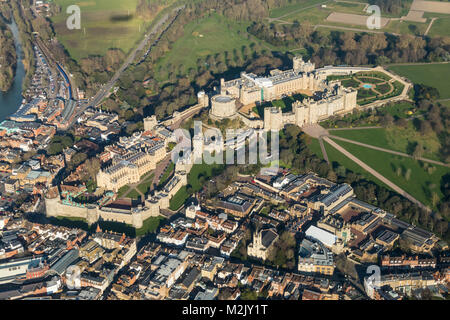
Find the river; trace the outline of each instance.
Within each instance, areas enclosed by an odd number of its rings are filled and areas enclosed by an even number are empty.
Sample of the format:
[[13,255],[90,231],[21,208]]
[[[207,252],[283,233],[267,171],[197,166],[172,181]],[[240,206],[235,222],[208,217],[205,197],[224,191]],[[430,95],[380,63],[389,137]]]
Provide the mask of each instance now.
[[20,39],[19,31],[17,25],[13,19],[12,23],[7,24],[11,31],[15,42],[15,46],[17,55],[17,64],[15,72],[15,78],[13,84],[10,89],[6,92],[0,92],[0,121],[2,121],[13,114],[21,105],[23,99],[22,92],[23,79],[24,79],[26,73],[22,59],[23,59],[23,52],[21,44]]

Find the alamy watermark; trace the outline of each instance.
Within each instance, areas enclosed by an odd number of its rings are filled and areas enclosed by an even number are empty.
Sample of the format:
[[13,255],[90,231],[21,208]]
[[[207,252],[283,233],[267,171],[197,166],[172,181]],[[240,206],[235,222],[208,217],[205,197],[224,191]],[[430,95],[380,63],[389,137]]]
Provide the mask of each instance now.
[[366,12],[370,14],[371,14],[367,19],[366,24],[368,29],[372,30],[375,29],[381,29],[381,10],[379,6],[377,5],[371,5],[366,8]]
[[375,265],[371,265],[367,268],[366,273],[370,275],[366,280],[366,284],[368,288],[372,290],[381,288],[380,287],[381,279],[381,270],[379,266]]
[[73,30],[77,29],[77,30],[81,29],[81,10],[79,6],[77,5],[71,5],[67,7],[66,12],[66,13],[70,15],[67,19],[66,24],[66,25],[69,30]]
[[80,289],[81,289],[81,271],[79,267],[74,265],[72,265],[67,268],[66,273],[66,285],[69,290]]
[[[261,170],[261,174],[275,175],[278,171],[279,165],[279,132],[271,130],[270,133],[261,129],[227,129],[225,139],[219,129],[210,127],[204,131],[203,126],[201,121],[194,121],[194,135],[192,138],[189,131],[184,129],[175,129],[174,134],[177,143],[172,151],[171,156],[172,162],[176,164],[180,162],[192,164],[200,164],[204,163],[209,164],[260,164],[264,166]],[[270,142],[270,153],[268,146]]]

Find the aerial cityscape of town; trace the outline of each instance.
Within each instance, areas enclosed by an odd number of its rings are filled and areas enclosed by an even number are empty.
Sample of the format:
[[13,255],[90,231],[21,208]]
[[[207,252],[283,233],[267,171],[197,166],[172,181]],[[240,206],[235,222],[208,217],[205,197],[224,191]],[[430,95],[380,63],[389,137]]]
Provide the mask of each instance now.
[[[450,300],[450,2],[413,0],[53,0],[0,0],[0,300],[245,300]],[[215,311],[188,308],[182,315],[208,314],[212,317]],[[265,309],[244,308],[244,312],[264,314]]]

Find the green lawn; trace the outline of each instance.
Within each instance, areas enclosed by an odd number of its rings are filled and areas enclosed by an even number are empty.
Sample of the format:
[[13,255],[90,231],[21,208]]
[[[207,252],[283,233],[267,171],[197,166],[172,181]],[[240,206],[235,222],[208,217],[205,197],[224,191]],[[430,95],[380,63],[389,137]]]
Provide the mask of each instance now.
[[[126,53],[130,51],[146,32],[146,28],[150,26],[152,20],[145,20],[136,16],[136,6],[140,0],[106,0],[84,1],[62,0],[54,0],[57,4],[61,6],[61,12],[51,18],[57,37],[72,57],[77,61],[90,55],[104,55],[109,48],[120,48]],[[81,10],[81,30],[69,30],[66,25],[66,21],[69,15],[66,12],[67,7],[71,5],[78,5]],[[169,5],[173,0],[164,1]]]
[[297,0],[295,4],[289,5],[284,7],[273,9],[270,12],[270,18],[276,18],[289,14],[293,13],[297,10],[299,10],[310,7],[311,6],[317,6],[323,3],[328,3],[331,1],[323,0]]
[[120,198],[131,188],[127,185],[126,185],[122,187],[118,190],[117,194],[117,198]]
[[414,83],[427,85],[436,88],[439,92],[442,99],[450,98],[450,77],[448,76],[450,73],[450,62],[445,64],[436,64],[414,65],[398,65],[388,67],[396,73],[409,79]]
[[163,186],[167,181],[172,174],[175,168],[175,166],[173,162],[171,161],[168,165],[166,169],[162,175],[160,179],[159,186]]
[[[190,68],[197,69],[197,60],[201,58],[205,58],[209,55],[224,54],[227,52],[230,58],[234,57],[233,49],[242,52],[243,46],[250,46],[252,42],[257,43],[261,43],[261,41],[251,36],[247,33],[247,29],[251,22],[245,22],[233,21],[217,14],[213,14],[209,16],[189,23],[184,27],[184,35],[176,41],[170,51],[163,56],[157,63],[157,68],[161,71],[157,73],[158,80],[163,81],[167,80],[168,74],[168,66],[180,66],[182,74],[186,74]],[[264,47],[269,47],[265,43]]]
[[186,186],[183,186],[172,198],[170,201],[170,207],[169,205],[170,210],[176,211],[177,210],[182,206],[189,197],[190,196],[187,190]]
[[419,35],[423,35],[427,28],[428,24],[428,23],[415,22],[396,20],[391,20],[385,27],[380,30],[387,32],[401,34]]
[[[436,193],[441,200],[443,195],[440,189],[440,185],[442,176],[450,172],[450,168],[440,166],[424,164],[413,159],[389,154],[337,140],[334,141],[371,167],[426,205],[432,207],[432,194]],[[407,177],[407,173],[410,169],[410,177],[408,181]],[[430,167],[434,169],[427,169],[424,167]]]
[[304,97],[302,94],[294,94],[294,95],[286,97],[282,99],[266,102],[260,105],[253,108],[253,111],[257,114],[263,119],[264,117],[264,109],[270,107],[276,107],[281,108],[281,109],[283,113],[290,112],[292,111],[292,104],[297,101],[303,101]]
[[308,149],[309,147],[310,151],[317,155],[320,159],[324,159],[320,146],[319,140],[315,138],[311,138],[310,141],[309,145],[308,143]]
[[133,199],[137,199],[141,196],[138,191],[136,191],[135,189],[133,190],[132,191],[128,193],[127,197]]
[[149,178],[145,179],[147,180],[138,185],[138,187],[137,187],[144,195],[147,194],[148,191],[153,181],[154,174],[151,174]]
[[[202,188],[205,181],[214,176],[221,173],[225,165],[221,165],[217,164],[209,165],[204,163],[202,164],[194,164],[188,176],[188,183],[191,187],[193,192],[197,192]],[[184,186],[176,193],[170,201],[170,210],[178,210],[184,203],[188,199],[190,195],[187,190],[187,186]]]
[[[357,174],[361,175],[366,179],[374,182],[379,185],[383,186],[389,189],[391,189],[372,175],[367,172],[358,165],[338,151],[333,147],[324,141],[324,146],[329,160],[334,169],[336,170],[337,164],[344,167],[349,170]],[[324,159],[320,146],[319,140],[315,138],[311,138],[308,147],[312,153],[313,153],[321,159]]]
[[439,36],[445,36],[450,37],[450,15],[445,16],[447,17],[442,17],[435,20],[428,34],[428,35],[432,37]]
[[373,129],[349,130],[340,130],[330,131],[331,134],[337,136],[360,142],[379,147],[410,154],[413,152],[416,143],[421,143],[425,150],[423,157],[435,160],[439,160],[439,150],[441,146],[438,138],[434,132],[431,134],[423,136],[414,129],[412,124],[409,122],[409,126],[405,129],[397,127]]
[[158,228],[161,222],[161,221],[165,220],[165,218],[161,216],[157,216],[159,217],[151,217],[145,220],[142,227],[138,229],[136,229],[136,236],[142,236],[149,233],[155,233]]
[[315,25],[316,24],[330,24],[325,21],[328,16],[332,13],[332,10],[326,8],[322,8],[318,6],[310,8],[296,12],[294,12],[290,15],[281,19],[284,21],[292,22],[297,21],[303,23],[307,21],[311,24]]
[[345,156],[333,147],[324,141],[324,145],[330,162],[334,168],[336,163],[351,171],[362,176],[366,179],[386,188],[391,189],[375,177],[366,171],[354,162]]

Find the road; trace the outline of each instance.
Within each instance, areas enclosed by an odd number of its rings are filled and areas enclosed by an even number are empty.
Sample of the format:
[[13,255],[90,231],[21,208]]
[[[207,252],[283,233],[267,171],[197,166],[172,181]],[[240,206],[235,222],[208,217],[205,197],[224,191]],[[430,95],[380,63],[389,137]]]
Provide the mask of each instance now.
[[431,21],[426,30],[424,33],[424,36],[426,36],[430,30],[433,24],[437,18],[433,17],[431,20]]
[[[97,94],[80,106],[76,114],[72,119],[71,123],[69,123],[68,128],[72,126],[76,121],[79,115],[81,115],[84,111],[84,110],[90,106],[96,106],[103,101],[103,99],[109,95],[111,91],[115,84],[122,74],[136,58],[137,54],[145,48],[150,40],[158,31],[164,23],[166,23],[170,16],[169,12],[161,18],[154,26],[150,32],[144,38],[140,43],[129,55],[122,65],[116,72],[109,82],[103,85],[101,89],[97,93]],[[172,14],[174,11],[176,14],[166,28],[161,32],[159,37],[158,37],[150,44],[150,48],[153,47],[159,40],[161,36],[175,20],[178,16],[181,11],[186,6],[182,5],[172,10]],[[146,53],[148,55],[149,49]]]
[[[350,27],[336,26],[332,25],[316,24],[318,25],[314,25],[314,30],[315,30],[319,27],[335,29],[350,31],[357,32],[376,33],[380,34],[384,34],[387,32],[385,31],[378,31],[367,29],[354,28]],[[389,33],[396,36],[400,36],[400,34],[396,33]]]
[[322,138],[332,146],[347,157],[385,184],[398,193],[417,205],[421,208],[431,213],[431,210],[411,195],[396,185],[388,179],[382,175],[362,161],[350,153],[345,149],[326,136]]
[[430,163],[437,165],[448,167],[450,167],[450,165],[442,162],[429,159],[421,157],[414,158],[414,157],[408,154],[391,150],[383,148],[370,145],[352,140],[340,137],[339,136],[329,135],[329,137],[335,139],[350,143],[368,148],[392,154],[410,158]]
[[318,138],[321,150],[322,153],[325,161],[329,164],[330,164],[328,156],[324,145],[323,140],[322,138]]
[[[61,75],[65,80],[69,82],[69,86],[71,91],[69,96],[77,98],[76,94],[74,93],[77,91],[72,79],[70,75],[61,64],[57,62],[50,50],[47,47],[43,41],[38,37],[36,37],[36,44],[45,57],[49,66],[52,66],[52,69],[61,74]],[[58,65],[61,69],[62,70],[58,70]]]
[[[129,66],[135,59],[138,52],[142,51],[153,36],[157,34],[158,31],[164,23],[166,23],[169,18],[170,14],[168,13],[161,18],[152,29],[144,38],[137,47],[133,50],[125,61],[122,65],[116,72],[109,82],[105,84],[89,102],[89,104],[95,106],[99,104],[110,92],[116,82],[122,74]],[[185,6],[181,6],[176,8],[171,12],[177,13],[173,18],[169,26],[177,18],[179,13]],[[160,38],[159,36],[151,45],[152,46],[157,43]],[[162,34],[166,31],[168,27],[160,33]]]
[[280,20],[286,17],[296,13],[302,11],[325,4],[331,2],[331,0],[327,0],[329,1],[326,1],[309,6],[295,10],[278,17],[274,18],[267,18],[267,19],[269,23],[273,23],[275,21],[280,21],[285,23],[287,22]]

